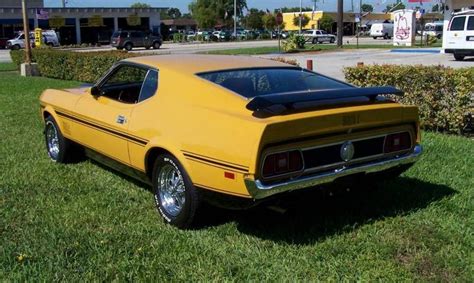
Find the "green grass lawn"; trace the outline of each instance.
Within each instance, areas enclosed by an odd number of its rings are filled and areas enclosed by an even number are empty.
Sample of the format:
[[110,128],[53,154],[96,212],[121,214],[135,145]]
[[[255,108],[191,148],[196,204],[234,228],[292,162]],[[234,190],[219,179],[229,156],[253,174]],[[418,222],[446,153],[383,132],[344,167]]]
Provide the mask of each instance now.
[[201,228],[190,231],[181,231],[164,224],[155,211],[153,197],[147,187],[136,183],[90,161],[67,165],[54,164],[48,159],[45,149],[39,112],[38,98],[43,89],[71,87],[79,83],[40,78],[23,78],[12,72],[1,72],[0,77],[1,144],[0,152],[0,279],[10,281],[72,281],[93,280],[97,281],[146,279],[159,282],[165,280],[181,281],[266,280],[272,281],[363,280],[403,281],[408,280],[470,282],[474,281],[474,173],[474,141],[466,138],[430,133],[423,133],[425,153],[420,161],[400,178],[395,181],[382,183],[375,187],[328,194],[325,190],[295,196],[281,205],[288,210],[283,214],[261,207],[246,211],[230,211],[209,207],[204,207]]
[[[251,48],[241,48],[237,49],[217,50],[202,52],[202,54],[231,55],[258,55],[265,54],[278,53],[279,51],[278,47],[255,47]],[[350,44],[344,45],[342,49],[388,49],[411,48],[420,48],[420,46],[406,47],[402,46],[398,47],[394,47],[393,45],[383,44],[361,44],[358,46],[355,44]],[[311,44],[307,43],[305,49],[298,50],[298,52],[313,52],[318,51],[322,52],[342,50],[333,44]],[[435,48],[439,47],[437,44],[433,46],[423,46],[423,48]]]
[[0,63],[0,72],[10,71],[14,71],[16,70],[16,66],[12,63]]

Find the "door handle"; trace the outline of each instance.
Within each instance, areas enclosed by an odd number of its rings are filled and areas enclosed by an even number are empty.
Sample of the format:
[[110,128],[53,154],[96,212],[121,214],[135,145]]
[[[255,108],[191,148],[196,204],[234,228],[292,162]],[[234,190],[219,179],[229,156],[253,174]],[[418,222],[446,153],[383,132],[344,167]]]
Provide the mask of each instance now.
[[126,117],[122,115],[118,115],[116,121],[116,123],[121,124],[123,124],[127,122],[126,118],[124,118]]

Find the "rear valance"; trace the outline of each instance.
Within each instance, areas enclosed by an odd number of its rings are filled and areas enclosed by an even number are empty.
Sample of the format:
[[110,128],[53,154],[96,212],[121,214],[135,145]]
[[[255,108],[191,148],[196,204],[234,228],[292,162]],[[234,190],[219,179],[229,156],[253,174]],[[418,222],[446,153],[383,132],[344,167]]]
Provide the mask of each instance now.
[[258,96],[252,99],[246,106],[247,110],[256,111],[269,110],[268,108],[275,106],[281,106],[285,109],[292,109],[295,103],[309,102],[342,100],[345,99],[361,97],[366,97],[371,100],[375,100],[378,95],[392,95],[403,96],[403,91],[393,87],[375,87],[357,88],[353,88],[347,88],[333,89],[309,91],[288,92]]

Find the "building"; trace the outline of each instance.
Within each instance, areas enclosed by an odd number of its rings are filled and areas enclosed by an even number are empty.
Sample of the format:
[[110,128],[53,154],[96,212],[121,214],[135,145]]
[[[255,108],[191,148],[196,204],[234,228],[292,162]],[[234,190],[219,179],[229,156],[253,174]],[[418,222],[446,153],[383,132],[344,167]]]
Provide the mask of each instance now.
[[[460,10],[463,8],[472,7],[474,4],[473,0],[446,0],[446,5],[444,13],[444,20],[443,33],[446,34],[452,14],[452,13]],[[445,49],[447,44],[447,40],[448,40],[446,36],[443,36],[442,52],[443,50],[443,53]]]
[[[120,29],[137,30],[150,30],[156,33],[160,33],[160,11],[167,8],[142,8],[138,9],[128,8],[78,8],[74,7],[60,8],[44,8],[43,0],[30,0],[27,13],[29,18],[30,29],[38,28],[47,29],[54,29],[59,33],[61,44],[100,43],[108,43],[113,32]],[[21,0],[1,0],[0,5],[0,38],[13,38],[16,32],[23,30],[23,25],[21,4]]]
[[[337,13],[333,12],[315,11],[314,14],[311,10],[307,12],[303,12],[310,20],[308,24],[303,29],[320,29],[320,20],[326,15],[333,19],[333,24],[332,29],[327,32],[336,33],[337,29]],[[346,12],[345,11],[343,20],[344,24],[344,35],[354,35],[356,31],[356,13]],[[298,18],[299,12],[283,13],[283,19],[285,26],[285,30],[294,31],[299,30],[299,26],[294,24],[294,18]],[[387,20],[391,20],[391,15],[383,13],[370,13],[365,15],[363,19],[363,23],[378,22],[382,22]]]

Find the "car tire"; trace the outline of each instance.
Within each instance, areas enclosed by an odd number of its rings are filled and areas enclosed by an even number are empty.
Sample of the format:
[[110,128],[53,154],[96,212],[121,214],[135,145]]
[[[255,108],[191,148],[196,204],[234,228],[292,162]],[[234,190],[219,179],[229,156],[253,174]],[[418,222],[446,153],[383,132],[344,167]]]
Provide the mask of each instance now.
[[378,39],[376,38],[378,37],[373,37],[374,40]]
[[153,170],[152,180],[155,202],[158,212],[162,216],[166,223],[181,229],[186,229],[192,227],[196,214],[201,202],[201,195],[199,190],[194,187],[188,175],[182,166],[176,158],[168,154],[164,154],[157,157]]
[[160,49],[161,45],[159,42],[154,42],[153,45],[153,49]]
[[388,34],[385,34],[383,37],[383,39],[388,39],[389,38]]
[[116,47],[117,50],[123,50],[123,47]]
[[440,35],[439,33],[436,37],[437,39],[441,39],[442,37],[441,33]]
[[333,38],[331,38],[330,41],[330,43],[335,43],[335,39]]
[[133,44],[129,42],[130,43],[127,43],[124,45],[124,49],[128,51],[131,51],[133,48]]
[[48,116],[45,120],[45,127],[44,131],[47,153],[51,160],[58,163],[67,163],[73,160],[73,153],[72,151],[73,147],[73,143],[64,137],[61,132],[56,121],[52,116]]
[[454,54],[454,57],[456,61],[463,61],[465,57],[464,55]]
[[13,45],[11,49],[14,50],[20,50],[21,49],[20,45],[16,44],[14,45]]
[[312,44],[317,44],[318,42],[317,38],[313,38],[312,40]]

